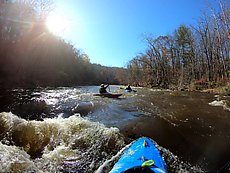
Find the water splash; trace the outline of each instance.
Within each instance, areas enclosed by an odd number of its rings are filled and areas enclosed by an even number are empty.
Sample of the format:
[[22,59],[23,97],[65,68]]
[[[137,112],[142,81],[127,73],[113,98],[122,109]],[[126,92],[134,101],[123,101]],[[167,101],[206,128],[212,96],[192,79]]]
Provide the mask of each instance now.
[[0,163],[1,161],[0,168],[1,172],[33,172],[36,168],[33,162],[28,154],[23,150],[16,146],[8,146],[0,142]]
[[211,101],[213,102],[209,103],[209,105],[214,106],[220,106],[224,108],[226,110],[230,111],[230,109],[229,104],[227,100],[214,100],[216,101]]
[[[204,171],[198,166],[193,166],[190,164],[182,161],[176,156],[168,150],[160,146],[154,141],[152,140],[155,145],[160,152],[162,156],[165,161],[167,166],[167,170],[170,172],[181,173],[203,173]],[[124,152],[127,149],[131,146],[134,141],[132,142],[121,149],[116,155],[111,158],[107,160],[97,169],[95,173],[106,173],[110,171],[115,163],[116,163],[121,156]]]
[[[0,117],[1,131],[2,140],[1,145],[7,149],[1,150],[1,158],[6,158],[4,161],[5,165],[9,164],[10,166],[5,166],[2,170],[6,170],[3,172],[11,172],[16,169],[22,172],[26,170],[32,170],[35,172],[69,172],[66,170],[70,170],[80,172],[93,172],[102,163],[103,159],[113,155],[119,149],[124,146],[124,139],[117,128],[107,128],[103,125],[98,123],[94,123],[82,118],[77,114],[65,119],[61,118],[50,119],[46,119],[42,122],[34,121],[27,121],[17,117],[11,113],[0,113]],[[8,157],[15,157],[19,159],[16,163],[13,159],[10,163],[6,161]],[[10,152],[12,147],[16,149],[17,156]],[[21,162],[24,164],[19,165]]]
[[[61,117],[52,119],[48,118],[41,122],[39,121],[27,121],[16,116],[11,113],[0,113],[1,137],[0,146],[1,164],[0,169],[4,172],[37,172],[41,173],[46,172],[81,172],[88,173],[96,171],[99,173],[108,172],[119,158],[122,153],[131,144],[125,145],[125,140],[117,128],[107,128],[100,123],[92,122],[81,117],[77,114],[64,119]],[[165,148],[161,147],[155,143],[165,159],[167,165],[170,172],[203,172],[199,168],[183,162]]]

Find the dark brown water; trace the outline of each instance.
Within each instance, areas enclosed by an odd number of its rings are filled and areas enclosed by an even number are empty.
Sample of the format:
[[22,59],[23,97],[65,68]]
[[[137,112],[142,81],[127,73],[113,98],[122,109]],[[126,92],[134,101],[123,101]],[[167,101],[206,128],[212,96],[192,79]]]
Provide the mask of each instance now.
[[[0,149],[1,161],[7,165],[9,158],[13,158],[11,167],[3,167],[2,170],[16,172],[11,170],[16,170],[20,172],[41,170],[51,172],[82,172],[93,172],[101,165],[117,153],[125,145],[141,136],[149,137],[159,144],[158,148],[165,158],[169,172],[202,172],[200,168],[205,171],[217,172],[225,165],[229,164],[230,158],[230,152],[229,148],[230,140],[230,110],[229,106],[230,98],[226,97],[218,98],[211,94],[196,92],[186,92],[164,91],[140,88],[136,88],[137,92],[133,93],[126,93],[117,86],[112,86],[109,88],[111,92],[118,92],[123,94],[120,99],[113,99],[97,97],[92,96],[98,91],[98,87],[93,86],[91,87],[59,88],[51,88],[31,90],[24,90],[2,91],[0,97],[1,108],[0,112],[10,112],[14,113],[2,113],[0,117]],[[114,162],[107,164],[108,168],[106,172],[113,166]],[[14,148],[18,146],[23,148]],[[64,164],[68,161],[68,165]]]
[[[128,136],[136,138],[140,136],[148,136],[155,140],[162,146],[168,149],[185,160],[188,161],[194,165],[200,165],[204,170],[211,171],[215,171],[220,169],[224,165],[230,161],[230,135],[229,131],[230,125],[230,114],[229,107],[225,109],[220,106],[212,106],[208,104],[217,99],[211,94],[195,92],[176,92],[168,91],[170,92],[143,91],[144,96],[137,99],[138,103],[138,107],[148,114],[148,115],[130,123],[126,127],[122,129],[122,132]],[[229,102],[229,98],[221,98],[223,99]]]

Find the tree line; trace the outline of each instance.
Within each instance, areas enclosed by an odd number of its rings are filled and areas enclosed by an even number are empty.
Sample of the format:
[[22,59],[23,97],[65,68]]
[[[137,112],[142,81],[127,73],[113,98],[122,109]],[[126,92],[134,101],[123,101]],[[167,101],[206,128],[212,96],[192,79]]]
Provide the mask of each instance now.
[[49,32],[45,24],[46,17],[52,9],[53,2],[48,0],[18,0],[14,1],[8,0],[1,0],[0,3],[0,79],[0,88],[27,87],[31,88],[41,86],[63,86],[84,85],[88,85],[104,83],[117,84],[125,80],[125,69],[108,67],[90,63],[88,55],[76,48],[70,43],[68,43]]
[[182,25],[177,28],[173,34],[169,35],[156,37],[150,36],[145,37],[146,42],[148,47],[145,52],[139,54],[129,61],[127,68],[129,72],[129,82],[135,85],[146,86],[152,86],[150,87],[158,86],[166,88],[184,89],[189,88],[199,89],[199,87],[214,87],[218,85],[225,85],[230,79],[230,10],[229,2],[223,3],[219,2],[219,9],[215,10],[210,6],[210,13],[202,15],[196,26],[190,26]]
[[219,7],[218,11],[210,7],[211,12],[201,17],[196,26],[190,26],[182,25],[176,29],[174,33],[170,35],[155,37],[150,35],[145,38],[147,49],[128,62],[127,69],[122,68],[108,67],[90,63],[90,59],[88,55],[78,49],[70,43],[68,43],[49,32],[45,24],[46,17],[52,9],[53,4],[52,0],[0,0],[0,87],[4,88],[21,87],[56,86],[93,85],[102,83],[119,84],[125,84],[129,83],[135,85],[152,87],[157,86],[167,88],[185,88],[214,87],[218,85],[224,85],[229,82],[230,76],[230,12],[228,0],[224,3],[219,3]]

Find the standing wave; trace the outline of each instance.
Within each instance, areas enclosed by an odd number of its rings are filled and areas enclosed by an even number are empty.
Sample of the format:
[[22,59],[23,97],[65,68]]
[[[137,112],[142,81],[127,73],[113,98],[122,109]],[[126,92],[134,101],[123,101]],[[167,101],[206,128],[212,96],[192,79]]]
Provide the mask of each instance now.
[[86,120],[78,115],[74,115],[67,118],[44,119],[44,121],[27,121],[16,116],[11,113],[4,113],[0,113],[0,151],[1,159],[0,171],[5,172],[80,172],[93,172],[103,163],[103,159],[110,157],[125,145],[123,136],[119,132],[118,128],[106,128],[104,125]]
[[[77,114],[73,115],[68,118],[61,118],[61,117],[52,119],[48,118],[43,121],[27,121],[11,113],[1,112],[0,117],[0,172],[15,173],[27,172],[30,173],[59,172],[68,173],[66,172],[90,173],[94,172],[101,173],[105,173],[109,172],[122,153],[129,145],[126,144],[127,139],[121,134],[117,128],[108,128],[101,124],[96,122],[92,122],[86,119],[81,117]],[[168,150],[155,143],[165,160],[168,167],[168,172],[204,172],[198,167],[192,166],[188,163],[185,163]]]

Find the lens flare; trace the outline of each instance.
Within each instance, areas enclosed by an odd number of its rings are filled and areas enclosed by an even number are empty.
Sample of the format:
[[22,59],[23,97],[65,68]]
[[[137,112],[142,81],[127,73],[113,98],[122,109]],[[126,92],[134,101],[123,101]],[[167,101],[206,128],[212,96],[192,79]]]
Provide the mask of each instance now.
[[64,17],[57,15],[53,14],[49,16],[48,16],[46,21],[46,25],[50,32],[55,33],[53,34],[59,35],[63,33],[63,32],[67,32],[68,31],[70,27],[70,23],[69,20]]

